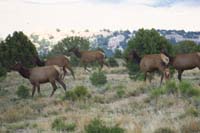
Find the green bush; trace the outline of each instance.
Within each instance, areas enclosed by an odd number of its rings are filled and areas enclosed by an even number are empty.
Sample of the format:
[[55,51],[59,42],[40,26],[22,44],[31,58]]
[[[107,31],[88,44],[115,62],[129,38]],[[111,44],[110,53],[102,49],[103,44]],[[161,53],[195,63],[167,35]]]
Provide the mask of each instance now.
[[178,93],[176,94],[180,93],[182,96],[187,97],[192,97],[192,96],[196,97],[200,96],[200,90],[198,88],[194,88],[191,83],[187,82],[188,81],[183,81],[178,84],[177,85],[175,81],[168,81],[166,84],[161,87],[158,87],[151,90],[151,96],[154,97],[165,94],[171,94]]
[[154,133],[174,133],[176,132],[171,129],[167,127],[163,127],[165,128],[159,128],[154,131]]
[[181,83],[180,81],[179,88],[182,95],[188,97],[195,96],[199,96],[200,94],[200,90],[193,87],[192,84],[186,81],[182,81]]
[[116,89],[117,89],[116,93],[119,98],[122,98],[125,94],[124,86],[117,86]]
[[28,98],[30,96],[29,91],[29,89],[25,86],[22,85],[17,88],[17,92],[16,93],[19,98]]
[[78,66],[80,61],[75,55],[71,55],[70,60],[70,64],[73,66]]
[[74,123],[70,123],[66,124],[63,119],[59,118],[57,118],[52,122],[51,126],[53,130],[54,129],[58,131],[74,131],[76,127],[76,124]]
[[4,67],[0,67],[0,77],[5,77],[7,73],[7,71]]
[[161,95],[165,94],[165,92],[166,92],[164,87],[157,87],[159,88],[155,88],[151,90],[151,95],[152,99],[153,97],[157,97]]
[[108,65],[111,67],[118,67],[119,65],[115,58],[111,57],[108,59]]
[[178,88],[176,82],[174,80],[170,80],[166,82],[165,87],[166,90],[165,90],[168,94],[172,93],[173,94],[178,92]]
[[83,86],[78,86],[76,87],[72,90],[66,92],[64,97],[63,98],[64,101],[66,99],[74,101],[77,100],[81,100],[85,99],[90,96],[90,95],[87,88]]
[[125,131],[125,130],[117,126],[112,127],[108,127],[103,123],[104,122],[100,120],[96,118],[90,122],[86,127],[85,125],[85,129],[86,133],[124,133]]
[[4,95],[8,94],[8,90],[6,90],[0,86],[0,96],[6,96]]
[[96,72],[92,73],[91,77],[90,75],[90,80],[92,84],[96,86],[103,85],[107,83],[107,78],[105,74],[103,72],[99,71],[100,72]]
[[185,114],[190,116],[197,117],[200,115],[200,113],[196,108],[192,107],[191,107],[187,109],[185,113]]

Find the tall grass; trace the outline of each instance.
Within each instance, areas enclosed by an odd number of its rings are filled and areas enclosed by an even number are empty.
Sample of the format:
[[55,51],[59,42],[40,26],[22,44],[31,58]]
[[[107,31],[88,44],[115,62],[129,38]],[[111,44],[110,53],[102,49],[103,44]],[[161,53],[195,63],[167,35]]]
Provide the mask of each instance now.
[[200,90],[199,88],[195,88],[191,83],[187,81],[183,81],[179,83],[175,83],[177,82],[170,80],[172,81],[169,81],[164,85],[160,87],[154,88],[151,90],[151,97],[157,97],[164,94],[179,94],[184,97],[200,96]]

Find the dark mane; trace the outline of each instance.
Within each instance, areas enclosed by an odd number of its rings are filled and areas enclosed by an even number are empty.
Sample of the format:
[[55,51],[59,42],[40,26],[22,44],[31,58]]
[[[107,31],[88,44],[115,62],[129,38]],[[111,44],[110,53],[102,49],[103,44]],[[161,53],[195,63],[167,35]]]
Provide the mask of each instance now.
[[35,56],[33,60],[34,60],[33,63],[39,66],[45,66],[45,61],[39,60],[41,59],[37,56]]
[[133,50],[132,53],[133,59],[135,59],[134,62],[138,64],[140,64],[141,59],[142,58],[138,55],[136,50]]
[[82,54],[81,56],[81,53],[78,48],[75,48],[74,50],[74,54],[79,58],[81,58]]

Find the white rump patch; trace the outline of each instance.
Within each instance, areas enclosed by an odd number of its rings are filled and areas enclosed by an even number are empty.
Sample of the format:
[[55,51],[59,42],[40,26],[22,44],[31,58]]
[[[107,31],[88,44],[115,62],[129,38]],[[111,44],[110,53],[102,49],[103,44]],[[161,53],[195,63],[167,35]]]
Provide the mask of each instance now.
[[165,55],[164,54],[160,54],[161,58],[161,59],[165,64],[166,65],[170,64],[169,63],[169,58]]
[[200,52],[197,52],[197,54],[200,58]]

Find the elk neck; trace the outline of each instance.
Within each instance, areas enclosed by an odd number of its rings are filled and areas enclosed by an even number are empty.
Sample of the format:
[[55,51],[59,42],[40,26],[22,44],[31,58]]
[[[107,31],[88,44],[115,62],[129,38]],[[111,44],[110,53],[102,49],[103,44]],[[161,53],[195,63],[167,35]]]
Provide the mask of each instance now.
[[23,66],[17,71],[25,78],[29,78],[30,76],[30,70],[27,68]]

